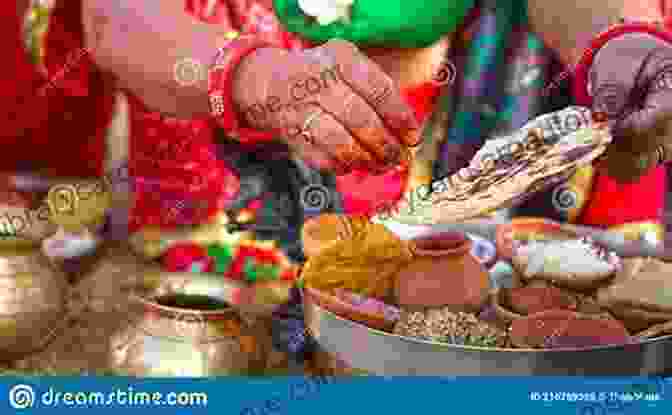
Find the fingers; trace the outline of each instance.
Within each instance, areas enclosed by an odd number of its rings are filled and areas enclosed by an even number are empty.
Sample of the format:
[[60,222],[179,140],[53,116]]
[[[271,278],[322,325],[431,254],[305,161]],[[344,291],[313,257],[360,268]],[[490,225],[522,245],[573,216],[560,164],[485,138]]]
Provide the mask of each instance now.
[[344,97],[342,93],[336,93],[320,101],[324,109],[347,129],[351,136],[355,137],[360,145],[374,156],[377,162],[375,167],[380,167],[381,170],[392,167],[400,163],[402,152],[402,145],[388,130],[376,112],[359,96],[346,89],[342,89],[337,92],[344,92],[348,95]]
[[375,164],[375,159],[371,154],[358,144],[356,140],[339,121],[317,105],[309,105],[296,112],[292,111],[286,114],[283,122],[286,126],[288,144],[296,149],[308,159],[319,165],[321,169],[333,169],[338,174],[345,174],[355,169],[365,169]]
[[624,153],[618,150],[610,149],[607,155],[604,171],[608,176],[623,184],[629,184],[635,182],[651,168],[655,166],[655,154],[646,153],[638,155],[630,153]]
[[380,67],[360,53],[355,46],[347,42],[339,41],[330,41],[323,48],[328,49],[338,63],[339,73],[352,90],[365,100],[378,114],[385,124],[401,139],[402,143],[408,146],[417,146],[420,141],[419,125],[412,110],[399,93],[396,84]]
[[617,124],[617,132],[622,135],[627,134],[631,136],[642,145],[652,149],[666,142],[672,141],[672,130],[671,126],[672,118],[672,89],[659,89],[652,92],[646,97],[646,103],[641,110],[636,111]]

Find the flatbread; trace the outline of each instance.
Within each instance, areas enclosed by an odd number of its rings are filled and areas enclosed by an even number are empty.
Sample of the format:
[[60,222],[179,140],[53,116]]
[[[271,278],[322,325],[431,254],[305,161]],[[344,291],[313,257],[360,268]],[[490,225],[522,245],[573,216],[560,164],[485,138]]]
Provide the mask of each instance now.
[[[380,214],[373,218],[375,222],[383,223],[390,221],[421,225],[457,222],[484,215],[492,211],[517,205],[533,195],[568,179],[579,167],[590,164],[604,153],[612,138],[605,125],[594,123],[567,134],[546,140],[540,126],[548,124],[548,118],[563,118],[590,110],[580,107],[569,107],[561,111],[537,118],[510,136],[489,140],[477,153],[468,166],[452,175],[432,183],[430,193],[427,188],[422,195],[413,194],[408,200],[404,200],[393,214]],[[413,193],[421,193],[418,188]]]

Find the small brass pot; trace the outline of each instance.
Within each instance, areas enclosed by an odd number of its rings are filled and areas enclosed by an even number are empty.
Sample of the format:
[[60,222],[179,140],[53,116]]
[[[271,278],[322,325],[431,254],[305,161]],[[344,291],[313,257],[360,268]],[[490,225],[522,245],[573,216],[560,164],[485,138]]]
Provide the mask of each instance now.
[[147,273],[144,278],[145,291],[134,297],[132,317],[127,327],[113,336],[109,356],[111,369],[121,375],[149,377],[200,377],[255,374],[264,370],[268,348],[271,344],[270,333],[263,319],[258,319],[253,322],[242,318],[238,311],[229,305],[239,283],[215,274],[171,273]]
[[66,321],[66,297],[68,285],[64,275],[55,271],[50,267],[47,259],[41,255],[38,249],[5,247],[0,250],[0,360],[7,361],[21,358],[46,346]]

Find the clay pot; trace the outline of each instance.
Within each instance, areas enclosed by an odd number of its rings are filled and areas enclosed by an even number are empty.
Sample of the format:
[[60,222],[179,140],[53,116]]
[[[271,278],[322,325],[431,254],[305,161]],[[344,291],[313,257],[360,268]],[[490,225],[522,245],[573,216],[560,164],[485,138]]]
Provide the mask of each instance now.
[[238,281],[228,280],[216,274],[176,273],[146,273],[142,281],[143,294],[133,298],[128,325],[113,336],[110,343],[109,364],[113,371],[121,375],[140,376],[199,377],[225,375],[249,375],[264,370],[266,363],[266,355],[271,346],[270,325],[267,319],[243,319],[238,309],[230,306],[240,288]]
[[40,349],[48,344],[66,323],[66,297],[68,285],[63,274],[52,270],[47,259],[42,256],[37,249],[3,248],[0,252],[0,360],[17,359]]
[[515,320],[511,325],[511,340],[515,346],[525,348],[576,348],[626,344],[630,342],[630,337],[627,330],[620,321],[602,316],[583,314],[565,310],[550,310],[540,313],[536,313],[524,318]]
[[449,232],[411,240],[409,247],[413,255],[413,260],[398,272],[395,281],[395,294],[398,305],[408,307],[448,307],[457,311],[479,311],[486,302],[491,288],[489,275],[485,268],[471,253],[471,242],[464,234],[456,232]]
[[387,315],[382,310],[375,312],[368,309],[365,310],[346,300],[313,288],[305,287],[304,291],[306,295],[310,296],[312,300],[323,308],[341,317],[364,324],[368,327],[391,332],[399,316],[393,317]]

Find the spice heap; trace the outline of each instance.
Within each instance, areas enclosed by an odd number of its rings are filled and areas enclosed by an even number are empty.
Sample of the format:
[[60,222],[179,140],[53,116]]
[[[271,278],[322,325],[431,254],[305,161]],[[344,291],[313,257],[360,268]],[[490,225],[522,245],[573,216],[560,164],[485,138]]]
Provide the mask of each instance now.
[[394,333],[399,335],[418,338],[425,340],[442,342],[459,345],[482,347],[507,347],[509,342],[507,332],[477,318],[474,314],[462,312],[453,312],[446,308],[424,311],[403,311],[400,320],[394,328]]

